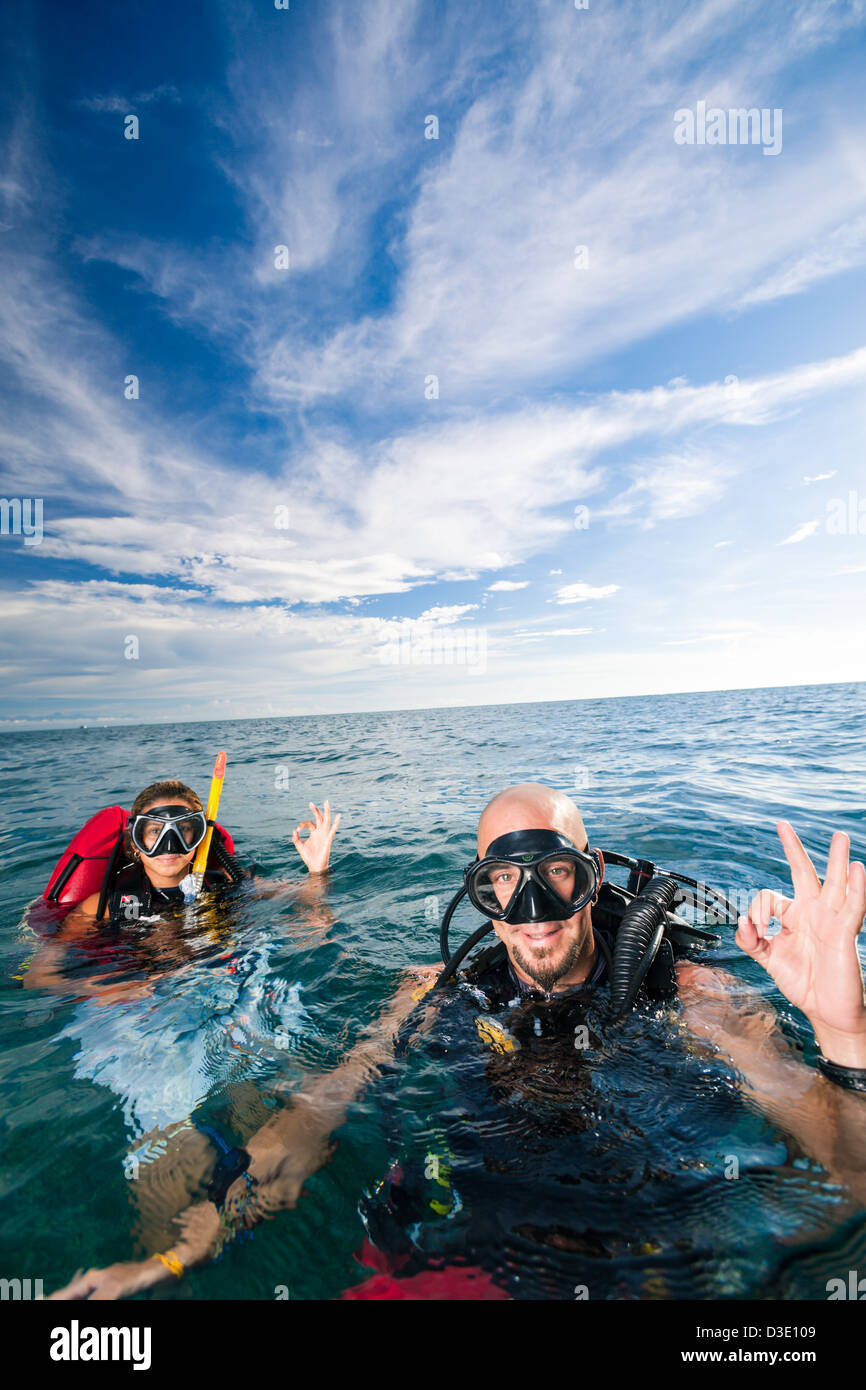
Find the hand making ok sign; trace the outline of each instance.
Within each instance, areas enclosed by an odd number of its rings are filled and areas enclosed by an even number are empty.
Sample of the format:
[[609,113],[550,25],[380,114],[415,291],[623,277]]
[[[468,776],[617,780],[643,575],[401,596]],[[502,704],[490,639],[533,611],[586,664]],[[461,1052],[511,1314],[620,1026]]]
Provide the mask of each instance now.
[[[786,997],[808,1017],[824,1057],[843,1066],[866,1067],[866,1004],[856,942],[866,914],[866,870],[861,862],[848,863],[849,837],[839,831],[832,836],[824,885],[791,824],[782,821],[776,826],[791,871],[794,899],[765,889],[752,900],[747,917],[740,917],[736,939],[739,946],[767,970]],[[781,922],[781,930],[771,937],[768,926],[773,916]]]

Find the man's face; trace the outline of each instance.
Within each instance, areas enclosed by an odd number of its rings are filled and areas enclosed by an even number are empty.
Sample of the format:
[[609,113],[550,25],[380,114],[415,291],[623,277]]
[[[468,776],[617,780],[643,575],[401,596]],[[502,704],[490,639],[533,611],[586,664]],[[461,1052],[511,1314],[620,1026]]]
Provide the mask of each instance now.
[[[594,950],[590,904],[567,919],[514,924],[494,920],[493,927],[506,949],[514,971],[527,983],[532,983],[548,993],[561,981],[563,988],[584,978]],[[519,831],[551,830],[586,853],[588,844],[586,830],[577,807],[570,799],[540,784],[521,784],[492,799],[478,820],[477,857],[483,860],[496,840]],[[567,856],[560,860],[553,858],[538,865],[548,887],[570,904],[575,898],[575,864]],[[519,868],[504,861],[489,879],[498,902],[505,907],[519,884]]]

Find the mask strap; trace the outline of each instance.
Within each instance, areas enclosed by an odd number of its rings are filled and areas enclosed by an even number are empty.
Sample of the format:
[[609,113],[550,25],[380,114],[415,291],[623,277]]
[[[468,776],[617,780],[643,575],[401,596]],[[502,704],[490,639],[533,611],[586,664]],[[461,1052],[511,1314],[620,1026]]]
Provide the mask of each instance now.
[[605,865],[603,853],[600,849],[595,849],[594,853],[597,859],[600,868],[598,883],[595,896],[592,901],[593,906],[597,903],[600,890],[605,878]]

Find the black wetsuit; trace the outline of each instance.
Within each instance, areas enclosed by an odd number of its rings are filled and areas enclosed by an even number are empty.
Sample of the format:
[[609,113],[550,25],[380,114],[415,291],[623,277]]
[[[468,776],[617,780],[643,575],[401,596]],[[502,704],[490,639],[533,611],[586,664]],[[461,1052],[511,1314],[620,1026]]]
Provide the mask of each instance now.
[[[157,915],[161,912],[171,912],[183,907],[185,901],[183,891],[178,887],[164,889],[154,886],[146,875],[139,860],[125,864],[119,871],[107,899],[105,918],[110,922],[135,921]],[[205,874],[204,887],[209,890],[225,886],[231,881],[227,873],[221,869],[208,869]]]

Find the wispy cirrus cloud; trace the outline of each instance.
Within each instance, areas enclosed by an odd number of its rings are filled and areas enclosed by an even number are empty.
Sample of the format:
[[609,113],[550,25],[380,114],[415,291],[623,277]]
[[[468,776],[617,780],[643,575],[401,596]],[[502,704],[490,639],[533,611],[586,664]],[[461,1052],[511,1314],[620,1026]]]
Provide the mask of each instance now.
[[817,532],[821,524],[820,520],[811,520],[804,523],[796,529],[793,533],[783,540],[778,542],[779,545],[783,545],[798,544],[812,536]]
[[182,100],[181,94],[173,84],[164,83],[152,89],[140,91],[127,97],[117,94],[95,95],[79,98],[77,105],[86,110],[102,113],[124,114],[133,113],[139,108],[163,102],[178,103]]
[[740,307],[748,307],[801,293],[814,283],[866,264],[866,217],[861,217],[828,231],[817,244],[776,271],[761,284],[754,287],[740,298]]
[[672,454],[664,457],[639,470],[633,482],[603,508],[602,514],[613,520],[631,520],[648,529],[662,522],[700,514],[721,497],[734,470],[725,460],[712,458],[704,454],[697,456]]
[[555,602],[562,605],[587,602],[608,597],[618,592],[620,586],[616,584],[610,584],[594,586],[583,581],[579,581],[573,584],[563,586],[556,591]]
[[[562,504],[598,493],[606,484],[605,451],[650,436],[665,437],[697,427],[766,423],[786,404],[866,377],[866,350],[832,364],[817,364],[759,382],[742,382],[736,393],[716,384],[686,390],[615,393],[589,407],[532,406],[520,412],[422,429],[362,449],[315,447],[282,477],[239,473],[227,465],[215,466],[170,442],[168,429],[146,441],[118,424],[118,407],[107,407],[103,416],[81,380],[69,394],[69,419],[52,421],[57,454],[78,460],[64,488],[71,501],[82,463],[104,487],[102,515],[65,515],[48,529],[42,555],[75,560],[112,571],[160,574],[201,586],[229,601],[325,602],[367,594],[397,592],[438,579],[460,562],[488,574],[540,554],[573,528]],[[716,501],[731,470],[700,458],[667,456],[597,511],[615,520],[635,518],[643,526],[697,514]],[[279,507],[288,507],[288,528],[275,525]],[[117,471],[117,457],[125,459],[121,499]]]
[[[803,286],[822,256],[822,277],[841,271],[861,239],[866,198],[856,140],[835,138],[834,113],[810,102],[811,138],[769,180],[761,162],[717,160],[672,142],[672,117],[687,85],[726,105],[747,91],[781,82],[786,68],[860,23],[856,5],[792,6],[783,16],[768,3],[758,7],[746,32],[738,5],[710,0],[658,30],[640,5],[624,3],[590,17],[550,3],[528,12],[515,5],[493,18],[478,9],[470,32],[454,7],[443,7],[431,36],[417,3],[376,4],[357,14],[339,5],[329,10],[318,54],[287,94],[282,47],[264,53],[248,44],[248,27],[225,12],[230,41],[238,45],[229,72],[230,98],[210,114],[231,141],[220,163],[245,212],[245,245],[196,247],[103,234],[90,240],[86,252],[133,270],[165,303],[167,313],[222,335],[248,366],[259,398],[284,411],[350,399],[355,410],[375,412],[420,401],[428,375],[438,376],[442,399],[465,404],[490,385],[543,383],[699,313],[728,312],[733,302],[767,303],[794,282]],[[358,286],[373,263],[375,284],[389,266],[387,294],[369,303]],[[274,269],[273,248],[279,241],[291,249],[289,276]],[[383,228],[381,210],[400,183],[401,209]],[[439,140],[425,142],[423,121],[431,109],[440,121]],[[774,45],[762,42],[761,14],[774,23]],[[588,248],[588,267],[575,268],[575,245]],[[741,234],[752,222],[763,230],[759,238]],[[497,73],[479,88],[477,72]]]

